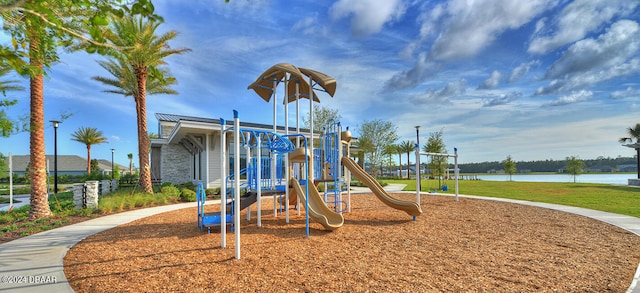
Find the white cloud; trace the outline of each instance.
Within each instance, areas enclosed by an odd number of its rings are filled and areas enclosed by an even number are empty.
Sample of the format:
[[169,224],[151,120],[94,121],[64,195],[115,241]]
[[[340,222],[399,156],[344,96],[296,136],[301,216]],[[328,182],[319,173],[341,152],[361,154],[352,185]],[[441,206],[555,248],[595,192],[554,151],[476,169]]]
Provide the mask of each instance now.
[[549,21],[542,19],[536,24],[536,32],[528,48],[528,53],[542,54],[579,40],[591,32],[597,29],[609,21],[614,17],[620,15],[625,15],[634,10],[638,5],[639,1],[619,0],[584,0],[582,1],[574,1],[566,6],[559,14],[556,18]]
[[430,21],[422,26],[437,26],[438,22],[443,23],[441,31],[431,49],[431,54],[435,60],[448,60],[467,57],[474,55],[496,40],[498,36],[507,30],[518,28],[527,23],[552,5],[553,0],[532,0],[528,1],[496,0],[467,1],[463,0],[451,0],[445,4],[446,13],[436,13],[437,18],[426,18]]
[[488,97],[483,99],[482,102],[482,106],[485,107],[491,107],[508,104],[522,97],[522,93],[514,92],[510,92],[512,93],[502,94],[496,97]]
[[532,66],[540,65],[540,61],[536,60],[534,60],[529,62],[523,63],[512,70],[512,71],[508,79],[508,83],[511,83],[519,80],[528,74]]
[[636,22],[628,20],[622,20],[615,23],[603,34],[596,39],[585,39],[575,43],[565,51],[561,58],[551,65],[545,76],[546,79],[553,79],[547,86],[539,88],[536,92],[537,95],[546,94],[575,89],[591,85],[620,76],[627,75],[640,71],[640,59],[635,57],[640,49],[640,26]]
[[573,92],[570,94],[559,98],[555,101],[551,102],[545,104],[545,106],[562,106],[576,103],[581,102],[588,100],[593,96],[593,92],[584,90],[582,90],[577,92]]
[[499,71],[495,70],[491,73],[491,76],[482,82],[478,87],[478,89],[492,89],[498,86],[500,81],[502,77],[502,75]]
[[318,33],[322,33],[322,28],[318,20],[318,14],[316,13],[312,15],[301,19],[297,22],[294,25],[291,29],[292,32],[301,32],[305,35],[313,35]]
[[391,90],[412,88],[418,85],[428,78],[434,75],[439,70],[439,65],[431,60],[428,59],[426,53],[421,53],[417,62],[411,69],[400,72],[396,74],[387,81],[385,85],[385,90]]
[[402,89],[414,87],[435,74],[438,62],[470,57],[476,55],[483,49],[495,42],[498,37],[506,31],[516,29],[529,22],[538,15],[554,5],[555,0],[532,0],[528,1],[492,0],[467,1],[463,0],[451,0],[429,8],[427,4],[421,6],[424,10],[418,19],[421,23],[420,34],[416,40],[409,42],[399,56],[409,59],[432,35],[436,35],[430,50],[421,52],[413,67],[397,74],[387,83],[387,89]]
[[351,30],[353,34],[361,36],[373,34],[379,32],[386,23],[391,22],[401,17],[405,11],[405,6],[401,0],[387,0],[383,1],[375,0],[339,0],[333,4],[329,10],[330,16],[334,19],[341,19],[351,16]]
[[466,80],[460,78],[460,80],[453,82],[448,83],[444,88],[440,89],[428,89],[425,93],[417,95],[412,98],[411,99],[413,103],[421,104],[432,103],[443,103],[447,102],[452,98],[465,92]]
[[631,87],[628,87],[626,90],[622,91],[615,91],[610,94],[610,98],[613,99],[619,99],[632,98],[636,98],[640,97],[640,90],[635,90]]

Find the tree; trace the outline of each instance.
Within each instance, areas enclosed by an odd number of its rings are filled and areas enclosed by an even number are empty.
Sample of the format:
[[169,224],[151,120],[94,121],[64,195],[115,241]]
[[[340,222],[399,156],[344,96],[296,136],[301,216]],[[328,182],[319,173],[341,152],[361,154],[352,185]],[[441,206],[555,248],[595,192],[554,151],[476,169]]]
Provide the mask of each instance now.
[[[17,122],[10,119],[7,115],[4,109],[1,108],[6,108],[15,105],[17,102],[17,100],[10,100],[6,99],[4,100],[0,100],[0,132],[0,136],[7,137],[18,128],[17,126]],[[17,85],[18,81],[14,80],[0,80],[0,91],[5,98],[7,91],[17,91],[24,90],[23,86]],[[4,76],[10,73],[12,68],[3,62],[4,63],[0,63],[0,77]]]
[[355,157],[356,159],[356,163],[361,167],[364,169],[365,165],[364,158],[365,153],[369,151],[372,148],[366,139],[364,140],[361,139],[351,140],[351,149],[354,150],[354,149],[359,151],[352,151],[351,150],[350,155]]
[[365,120],[359,127],[360,139],[359,137],[360,146],[363,150],[369,162],[374,174],[376,169],[380,166],[380,162],[383,155],[384,150],[387,145],[391,144],[398,139],[397,131],[397,127],[388,121],[378,120],[373,120],[369,121]]
[[103,135],[103,133],[95,128],[87,127],[82,127],[75,131],[72,135],[72,140],[80,142],[86,145],[87,151],[87,171],[90,175],[91,171],[91,146],[97,144],[106,143],[107,139]]
[[7,164],[8,158],[2,153],[0,153],[0,179],[6,178],[9,177],[8,166],[8,162]]
[[[2,60],[11,66],[16,72],[29,78],[30,105],[29,127],[30,135],[30,181],[31,193],[29,219],[34,220],[52,215],[48,201],[44,137],[44,78],[45,70],[58,60],[58,47],[75,48],[82,43],[87,50],[102,53],[106,45],[102,42],[105,24],[108,24],[110,15],[123,13],[124,7],[118,5],[125,0],[68,0],[46,1],[24,0],[9,0],[0,2],[0,15],[3,20],[3,29],[11,35],[12,48],[0,44],[0,53]],[[132,13],[153,16],[153,6],[149,0],[137,0],[131,7]]]
[[[430,133],[430,134],[426,143],[423,147],[423,151],[430,153],[438,153],[445,154],[447,153],[446,146],[443,140],[443,130],[438,131]],[[441,186],[440,179],[445,173],[448,166],[448,157],[442,156],[430,156],[429,167],[433,175],[438,177],[439,181],[439,186]]]
[[573,181],[575,184],[576,180],[576,177],[581,174],[583,173],[585,165],[584,162],[575,156],[572,156],[567,158],[567,172],[573,176]]
[[389,166],[389,176],[392,176],[393,159],[392,158],[393,155],[397,154],[397,145],[393,144],[388,144],[390,145],[385,146],[384,150],[384,154],[389,156],[388,160]]
[[116,164],[113,169],[112,172],[114,176],[113,178],[117,180],[119,180],[121,176],[119,168],[120,167]]
[[[104,90],[104,92],[118,94],[127,97],[134,97],[139,95],[137,85],[137,78],[131,65],[124,60],[120,59],[111,59],[104,61],[98,61],[99,65],[110,73],[113,77],[107,77],[95,76],[91,78],[112,87],[112,89]],[[170,88],[171,85],[177,84],[177,80],[172,77],[168,69],[159,67],[159,71],[165,79],[164,80],[154,79],[149,79],[146,84],[146,93],[150,95],[159,94],[178,94],[178,92]]]
[[129,163],[129,174],[132,174],[133,172],[133,155],[132,153],[128,153],[127,156],[130,162]]
[[516,168],[516,162],[512,160],[512,158],[509,154],[506,159],[502,162],[505,173],[509,174],[509,180],[512,181],[512,175],[516,173],[517,169]]
[[97,159],[93,159],[91,160],[90,161],[90,170],[88,173],[88,178],[86,179],[93,180],[102,180],[103,178],[102,169],[100,169],[98,160]]
[[410,156],[411,152],[415,151],[416,145],[415,147],[415,142],[410,140],[405,140],[404,142],[403,140],[399,146],[399,151],[407,154],[407,179],[410,179]]
[[[123,73],[130,69],[135,77],[135,89],[124,89],[121,93],[128,92],[132,94],[136,105],[140,178],[140,187],[144,192],[153,193],[149,161],[149,149],[150,143],[147,130],[146,107],[147,81],[151,80],[150,84],[157,82],[164,84],[171,84],[171,78],[165,77],[160,67],[165,63],[164,59],[170,55],[185,53],[189,49],[171,49],[168,42],[177,36],[177,32],[169,31],[157,37],[156,31],[161,22],[151,20],[147,21],[141,17],[125,16],[114,22],[112,26],[114,33],[106,37],[114,46],[127,49],[114,53],[113,57],[120,65]],[[125,87],[131,84],[124,83]]]
[[[620,138],[619,142],[623,144],[626,143],[632,143],[627,145],[626,146],[636,149],[636,165],[638,166],[637,177],[640,180],[640,123],[638,123],[633,127],[628,127],[627,132],[628,136]],[[633,143],[635,139],[635,145]]]
[[[333,109],[315,104],[314,103],[313,108],[314,129],[320,129],[320,130],[324,127],[328,127],[330,123],[335,122],[339,122],[342,117],[337,109]],[[306,117],[303,118],[303,123],[306,128],[311,128],[310,121],[310,117],[309,112]]]

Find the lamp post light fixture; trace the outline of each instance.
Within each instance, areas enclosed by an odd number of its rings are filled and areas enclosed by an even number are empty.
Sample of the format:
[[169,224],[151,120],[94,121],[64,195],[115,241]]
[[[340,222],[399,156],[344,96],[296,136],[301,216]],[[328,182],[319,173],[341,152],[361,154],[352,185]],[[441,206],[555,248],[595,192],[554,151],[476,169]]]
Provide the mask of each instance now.
[[57,130],[61,121],[55,120],[51,120],[49,121],[53,124],[54,130],[54,194],[58,194],[58,186],[57,165]]
[[111,162],[111,178],[113,181],[114,177],[114,154],[115,150],[113,147],[111,150],[112,155]]

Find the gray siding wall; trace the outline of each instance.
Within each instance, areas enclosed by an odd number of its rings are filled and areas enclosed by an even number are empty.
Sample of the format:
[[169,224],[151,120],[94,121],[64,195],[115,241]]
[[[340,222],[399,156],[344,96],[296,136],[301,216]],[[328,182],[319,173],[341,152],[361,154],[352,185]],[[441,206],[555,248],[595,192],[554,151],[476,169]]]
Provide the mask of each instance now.
[[162,170],[162,178],[163,182],[170,182],[174,184],[179,184],[192,181],[193,174],[192,173],[192,163],[193,159],[190,153],[182,146],[173,144],[162,145],[162,164],[161,162]]
[[216,188],[221,186],[221,173],[220,166],[221,162],[220,149],[220,136],[218,131],[212,135],[212,139],[210,140],[208,152],[209,174],[208,182],[209,188]]

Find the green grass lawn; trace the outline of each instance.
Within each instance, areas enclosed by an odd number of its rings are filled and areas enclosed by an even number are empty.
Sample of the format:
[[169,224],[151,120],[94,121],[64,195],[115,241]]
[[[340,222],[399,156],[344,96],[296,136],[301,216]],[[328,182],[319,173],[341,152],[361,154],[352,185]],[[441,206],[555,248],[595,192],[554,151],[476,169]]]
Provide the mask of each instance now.
[[[640,188],[604,184],[582,183],[554,183],[534,182],[492,181],[470,180],[459,180],[459,194],[515,199],[573,206],[633,216],[640,217]],[[438,187],[438,180],[421,180],[421,191],[429,192]],[[384,180],[388,183],[398,183],[407,184],[404,190],[409,191],[416,191],[415,180]],[[455,194],[453,180],[441,181],[448,186],[449,190],[441,193]]]

